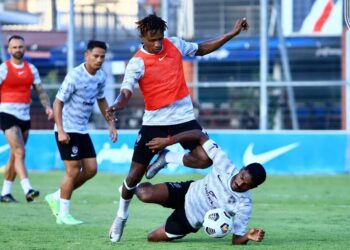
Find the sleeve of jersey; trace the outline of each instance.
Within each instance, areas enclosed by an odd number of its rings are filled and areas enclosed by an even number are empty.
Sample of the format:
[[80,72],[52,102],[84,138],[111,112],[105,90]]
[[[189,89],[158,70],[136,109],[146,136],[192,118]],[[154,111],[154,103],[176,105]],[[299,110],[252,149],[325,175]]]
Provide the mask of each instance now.
[[8,70],[7,71],[7,67],[5,63],[2,63],[0,66],[0,86],[5,78],[6,78]]
[[234,221],[233,226],[232,233],[239,236],[243,236],[246,233],[248,225],[251,215],[252,208],[250,199],[246,198],[244,199],[248,199],[246,201],[239,204],[239,211],[234,217]]
[[57,93],[56,98],[62,101],[62,102],[66,102],[70,97],[75,90],[75,81],[77,80],[72,72],[70,72],[65,78]]
[[38,69],[32,64],[29,64],[31,70],[34,77],[34,82],[32,83],[37,84],[41,84],[41,80]]
[[202,146],[205,151],[210,159],[213,161],[213,167],[217,168],[217,169],[225,171],[232,167],[233,165],[225,152],[220,148],[216,142],[210,139],[206,141]]
[[198,49],[198,44],[196,43],[188,42],[177,37],[172,37],[168,39],[176,46],[183,56],[188,56],[193,57],[197,51]]
[[127,66],[122,84],[121,89],[127,89],[133,92],[136,84],[138,84],[138,82],[142,77],[144,73],[144,63],[142,59],[141,58],[133,57],[129,62]]

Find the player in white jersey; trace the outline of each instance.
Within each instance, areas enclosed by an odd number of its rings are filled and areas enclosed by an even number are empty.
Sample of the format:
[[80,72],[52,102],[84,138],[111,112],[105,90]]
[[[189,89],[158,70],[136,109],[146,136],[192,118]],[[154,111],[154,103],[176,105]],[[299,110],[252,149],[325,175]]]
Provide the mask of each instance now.
[[[164,37],[164,32],[167,28],[166,22],[156,15],[148,15],[137,23],[143,45],[128,63],[120,92],[114,104],[107,110],[112,120],[114,113],[124,108],[128,103],[133,93],[134,88],[138,83],[145,102],[145,111],[141,128],[137,139],[135,143],[131,166],[128,175],[123,182],[122,191],[119,203],[119,209],[110,229],[110,238],[112,242],[120,241],[128,215],[128,208],[132,199],[136,186],[141,180],[152,158],[157,152],[148,149],[145,144],[154,137],[171,136],[184,131],[202,128],[196,120],[190,95],[185,79],[182,60],[182,56],[201,56],[211,53],[236,36],[243,30],[247,30],[248,25],[244,17],[238,20],[231,31],[217,38],[197,44],[185,41],[175,37],[169,38]],[[211,165],[211,160],[199,150],[199,145],[195,142],[188,141],[181,143],[182,147],[191,151],[186,157],[182,153],[173,154],[173,159],[179,163],[198,168],[205,168]],[[146,175],[147,179],[152,177]]]
[[246,244],[249,240],[258,241],[262,241],[265,233],[263,229],[259,228],[254,228],[247,231],[248,222],[251,216],[252,206],[251,195],[249,190],[255,188],[266,180],[266,173],[264,167],[258,163],[253,163],[246,166],[239,170],[233,165],[227,156],[214,141],[209,139],[207,135],[198,130],[192,130],[175,135],[170,141],[169,138],[154,138],[146,145],[152,150],[159,150],[174,143],[182,142],[192,140],[198,141],[208,156],[214,162],[211,171],[201,180],[178,183],[165,183],[152,185],[151,183],[143,183],[138,186],[136,190],[136,195],[141,201],[149,203],[156,203],[175,210],[168,218],[164,226],[159,227],[148,235],[148,241],[168,241],[184,237],[186,234],[197,232],[202,225],[205,213],[211,209],[222,208],[234,217],[234,225],[232,229],[232,244]]
[[[74,225],[84,223],[74,218],[69,212],[71,196],[74,190],[78,188],[97,173],[97,165],[95,149],[88,133],[88,121],[93,110],[93,106],[96,101],[103,116],[106,117],[106,111],[108,104],[105,98],[104,93],[106,75],[101,69],[102,65],[104,61],[107,48],[106,43],[99,41],[89,41],[85,55],[85,62],[75,68],[67,74],[58,92],[54,103],[55,133],[58,148],[66,169],[66,173],[61,183],[60,189],[52,194],[48,194],[45,198],[56,218],[57,224],[63,224]],[[113,144],[117,139],[117,132],[115,128],[114,121],[108,121],[110,137]]]
[[24,161],[25,155],[25,145],[28,138],[30,126],[30,92],[32,87],[38,94],[40,101],[44,108],[49,120],[53,119],[53,112],[51,107],[49,98],[42,87],[40,77],[36,67],[23,59],[25,51],[25,47],[24,38],[17,35],[13,35],[8,40],[8,51],[10,55],[10,59],[4,62],[0,66],[0,127],[4,132],[5,136],[10,148],[10,156],[5,169],[4,180],[0,198],[0,202],[9,203],[16,202],[16,199],[11,195],[12,186],[17,174],[20,179],[20,182],[28,203],[32,201],[39,196],[39,191],[32,188],[28,176]]

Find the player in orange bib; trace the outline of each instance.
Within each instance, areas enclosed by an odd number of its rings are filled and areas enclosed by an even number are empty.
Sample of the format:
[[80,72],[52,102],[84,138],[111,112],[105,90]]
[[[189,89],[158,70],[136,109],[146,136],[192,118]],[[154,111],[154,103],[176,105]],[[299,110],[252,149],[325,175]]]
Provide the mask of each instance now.
[[[182,56],[203,56],[214,51],[244,30],[249,28],[245,18],[238,19],[231,31],[217,38],[199,44],[188,42],[176,37],[164,38],[164,32],[167,27],[166,22],[159,17],[152,14],[137,22],[138,28],[142,42],[142,46],[128,63],[120,92],[114,104],[107,109],[110,119],[114,119],[114,113],[127,105],[137,84],[140,88],[145,102],[145,112],[143,117],[142,126],[135,143],[130,171],[123,183],[118,212],[110,230],[110,241],[115,242],[120,241],[128,216],[128,209],[137,185],[143,177],[152,158],[157,152],[150,150],[145,144],[155,137],[168,137],[171,141],[171,136],[187,131],[196,129],[203,130],[195,118],[192,101],[185,80],[182,62]],[[157,162],[157,168],[147,172],[146,177],[151,178],[163,167],[168,160],[183,165],[195,168],[206,168],[213,163],[196,141],[181,142],[182,148],[190,150],[189,154],[168,152],[166,149],[158,153],[162,160],[165,154],[168,159]]]
[[10,59],[0,65],[0,126],[4,133],[10,148],[10,156],[5,169],[4,180],[0,198],[0,202],[10,203],[16,201],[11,193],[13,183],[17,174],[19,176],[21,185],[25,195],[27,202],[30,202],[39,196],[39,191],[33,189],[29,181],[27,171],[24,163],[25,151],[25,144],[28,138],[30,123],[30,92],[32,85],[38,94],[49,120],[53,118],[53,112],[51,108],[49,99],[42,87],[40,77],[38,71],[35,66],[23,60],[25,46],[23,37],[15,35],[8,38],[8,52],[10,55]]

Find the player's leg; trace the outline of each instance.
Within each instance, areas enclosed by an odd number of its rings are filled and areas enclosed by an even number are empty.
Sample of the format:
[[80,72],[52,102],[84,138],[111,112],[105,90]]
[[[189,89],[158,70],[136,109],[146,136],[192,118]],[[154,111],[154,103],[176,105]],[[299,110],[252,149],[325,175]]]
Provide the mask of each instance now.
[[76,189],[83,185],[86,181],[92,178],[96,175],[97,171],[97,167],[96,154],[92,141],[89,134],[85,134],[83,135],[79,135],[80,145],[79,144],[80,155],[82,166],[81,170],[79,174],[75,180],[74,187],[74,189]]
[[11,154],[13,154],[14,160],[14,166],[16,174],[19,176],[21,185],[27,200],[29,202],[33,201],[33,199],[39,196],[39,191],[33,189],[28,178],[27,170],[26,170],[24,162],[25,154],[25,143],[28,137],[28,130],[23,131],[19,126],[13,126],[5,131],[5,136],[10,146]]
[[4,170],[4,179],[1,194],[0,198],[0,202],[9,203],[17,202],[15,198],[12,195],[12,187],[16,176],[14,164],[14,156],[12,152],[10,150],[10,154],[9,159]]
[[[154,177],[161,169],[165,168],[168,163],[172,163],[186,166],[192,168],[197,168],[202,169],[211,166],[212,162],[200,145],[196,142],[181,142],[182,147],[185,149],[190,150],[190,152],[186,154],[183,152],[172,152],[166,149],[163,150],[158,153],[158,158],[147,168],[146,178],[150,179]],[[174,135],[183,132],[196,129],[203,130],[202,128],[196,120],[193,120],[188,122],[180,124],[169,126],[169,135]]]
[[148,183],[141,183],[141,184],[137,186],[136,193],[136,195],[140,201],[147,203],[154,203],[159,204],[163,206],[165,206],[168,201],[169,197],[169,193],[167,185],[164,183],[157,184],[153,185],[151,183],[147,182]]
[[184,208],[184,204],[182,204],[182,206],[178,208],[175,209],[172,214],[168,217],[165,225],[158,228],[148,234],[148,241],[154,242],[165,241],[169,241],[182,238],[186,236],[186,235],[190,233],[194,233],[198,231],[198,229],[194,229],[187,220],[186,215]]
[[83,222],[75,219],[70,213],[70,203],[72,194],[74,189],[75,181],[79,174],[80,173],[81,165],[80,161],[76,160],[65,160],[64,163],[66,170],[66,172],[61,183],[60,188],[60,195],[59,210],[58,215],[56,221],[58,224],[62,224],[75,225],[83,223]]
[[141,130],[140,130],[134,146],[134,151],[131,166],[128,174],[123,183],[120,197],[119,202],[119,207],[115,218],[110,228],[109,235],[111,241],[116,242],[120,241],[128,216],[128,210],[137,185],[141,180],[146,171],[146,169],[149,164],[155,153],[150,150],[145,144],[155,137],[162,136],[166,136],[167,133],[159,126],[142,126]]

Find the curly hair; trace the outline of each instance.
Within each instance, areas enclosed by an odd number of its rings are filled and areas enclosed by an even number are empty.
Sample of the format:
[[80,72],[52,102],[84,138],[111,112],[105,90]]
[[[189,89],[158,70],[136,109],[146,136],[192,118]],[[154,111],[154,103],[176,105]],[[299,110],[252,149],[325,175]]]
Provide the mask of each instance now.
[[137,24],[137,28],[139,31],[141,36],[143,36],[147,34],[147,32],[151,31],[155,32],[157,31],[161,31],[163,34],[166,29],[167,29],[167,25],[165,21],[156,15],[155,14],[151,14],[135,23]]

